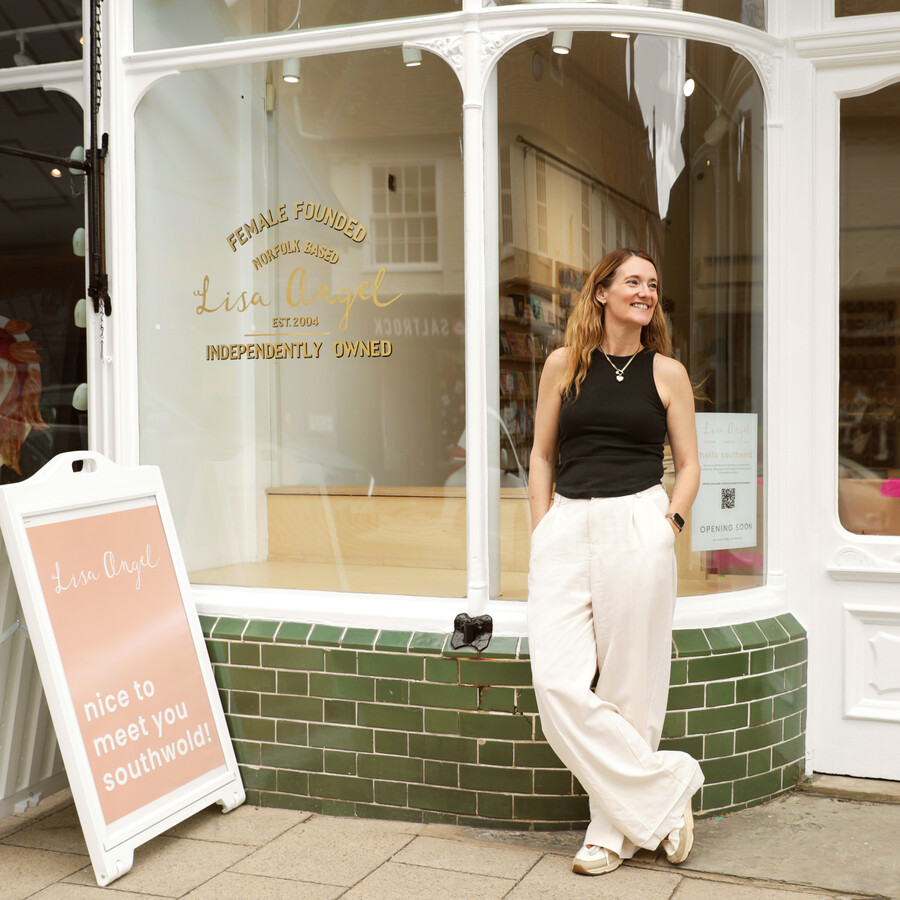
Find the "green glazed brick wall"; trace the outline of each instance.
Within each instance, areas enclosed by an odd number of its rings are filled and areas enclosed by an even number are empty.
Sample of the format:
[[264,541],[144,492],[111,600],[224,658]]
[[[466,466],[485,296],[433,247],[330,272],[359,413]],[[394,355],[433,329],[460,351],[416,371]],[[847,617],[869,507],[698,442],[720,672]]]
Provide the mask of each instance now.
[[[249,801],[258,805],[295,808],[327,814],[546,830],[584,827],[588,817],[587,797],[544,740],[532,690],[527,638],[496,636],[484,654],[450,649],[448,635],[223,618],[200,617]],[[802,772],[805,749],[807,643],[805,633],[792,615],[726,627],[676,631],[673,642],[672,679],[662,748],[687,750],[701,762],[707,781],[693,804],[700,815],[737,810],[771,798],[795,786]]]

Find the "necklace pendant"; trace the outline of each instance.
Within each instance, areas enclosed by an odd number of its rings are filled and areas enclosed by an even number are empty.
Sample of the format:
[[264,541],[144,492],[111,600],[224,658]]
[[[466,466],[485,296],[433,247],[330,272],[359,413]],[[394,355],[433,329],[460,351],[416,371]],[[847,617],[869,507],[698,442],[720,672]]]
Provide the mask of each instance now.
[[621,382],[624,380],[624,376],[622,373],[618,373],[617,372],[616,377],[617,382]]

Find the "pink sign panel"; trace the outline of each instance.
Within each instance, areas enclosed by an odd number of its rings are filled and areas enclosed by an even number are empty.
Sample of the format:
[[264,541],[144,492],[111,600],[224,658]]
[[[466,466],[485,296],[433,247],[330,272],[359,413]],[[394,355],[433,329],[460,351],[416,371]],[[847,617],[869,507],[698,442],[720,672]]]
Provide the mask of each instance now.
[[158,507],[153,505],[28,527],[29,541],[104,818],[108,825],[225,764]]

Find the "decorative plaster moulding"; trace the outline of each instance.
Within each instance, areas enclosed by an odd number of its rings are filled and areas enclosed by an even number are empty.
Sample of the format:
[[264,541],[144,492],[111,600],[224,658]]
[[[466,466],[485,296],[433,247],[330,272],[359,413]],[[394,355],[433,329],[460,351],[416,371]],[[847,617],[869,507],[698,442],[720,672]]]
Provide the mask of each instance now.
[[881,558],[873,555],[859,547],[845,546],[837,551],[833,563],[827,567],[828,574],[835,580],[878,582],[893,582],[900,583],[900,561]]
[[895,20],[892,25],[887,27],[879,23],[879,27],[862,30],[846,31],[824,34],[820,33],[792,38],[792,42],[799,57],[809,60],[820,67],[837,67],[875,61],[900,60],[900,17],[891,17]]

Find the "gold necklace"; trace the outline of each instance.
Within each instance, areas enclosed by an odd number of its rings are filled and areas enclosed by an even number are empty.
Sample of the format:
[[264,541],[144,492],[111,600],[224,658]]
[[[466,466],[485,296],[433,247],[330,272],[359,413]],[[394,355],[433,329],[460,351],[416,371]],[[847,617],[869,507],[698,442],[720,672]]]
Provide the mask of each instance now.
[[644,348],[641,346],[631,357],[625,365],[621,368],[617,367],[603,349],[604,348],[600,347],[601,351],[606,359],[615,371],[616,375],[616,380],[621,383],[624,379],[624,373],[625,371],[634,359]]

